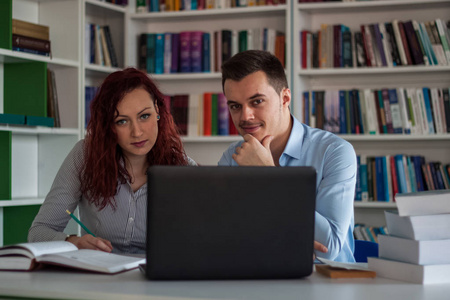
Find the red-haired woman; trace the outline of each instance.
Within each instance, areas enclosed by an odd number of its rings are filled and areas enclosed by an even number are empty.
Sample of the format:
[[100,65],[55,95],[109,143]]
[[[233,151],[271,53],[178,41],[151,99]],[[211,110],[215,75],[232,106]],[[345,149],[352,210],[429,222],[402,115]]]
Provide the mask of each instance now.
[[[91,105],[91,118],[87,128],[86,138],[77,143],[64,161],[44,202],[29,231],[28,242],[56,240],[66,240],[74,244],[79,248],[92,249],[120,253],[145,253],[146,212],[147,196],[146,171],[150,165],[197,165],[185,153],[170,112],[166,110],[162,94],[146,74],[133,68],[129,68],[111,74],[105,79]],[[63,231],[70,219],[65,210],[74,211],[78,205],[81,220],[96,237],[83,231],[83,236],[67,236]]]

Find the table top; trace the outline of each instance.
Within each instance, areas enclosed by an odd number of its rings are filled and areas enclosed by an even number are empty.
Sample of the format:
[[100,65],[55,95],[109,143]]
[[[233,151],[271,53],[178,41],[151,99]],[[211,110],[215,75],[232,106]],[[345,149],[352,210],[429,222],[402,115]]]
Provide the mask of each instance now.
[[389,299],[430,300],[450,299],[450,284],[426,285],[415,284],[381,278],[331,279],[315,272],[310,276],[302,279],[292,280],[219,280],[183,281],[152,281],[146,280],[142,273],[137,269],[114,275],[95,274],[70,270],[54,269],[48,269],[31,272],[0,272],[0,296],[9,296],[29,298],[64,299],[139,299],[162,300],[189,299],[269,299],[273,300],[296,299],[307,299],[334,300]]

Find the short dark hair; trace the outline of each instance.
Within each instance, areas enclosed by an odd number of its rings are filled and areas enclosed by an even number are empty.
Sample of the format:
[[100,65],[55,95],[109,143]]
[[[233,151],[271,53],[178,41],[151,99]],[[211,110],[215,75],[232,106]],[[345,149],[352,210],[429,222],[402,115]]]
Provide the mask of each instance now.
[[254,50],[246,50],[235,55],[222,64],[222,87],[224,90],[224,84],[227,79],[238,81],[249,75],[258,71],[263,71],[266,75],[269,83],[278,94],[285,88],[288,88],[288,84],[284,69],[280,61],[268,51]]

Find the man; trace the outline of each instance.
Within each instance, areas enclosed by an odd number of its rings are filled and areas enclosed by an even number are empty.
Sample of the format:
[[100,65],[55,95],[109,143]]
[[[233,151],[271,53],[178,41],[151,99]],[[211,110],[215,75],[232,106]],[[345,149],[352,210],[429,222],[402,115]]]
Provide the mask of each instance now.
[[[231,145],[223,154],[218,165],[231,166],[259,165],[264,166],[313,166],[317,170],[315,229],[315,248],[317,256],[337,261],[354,262],[353,252],[354,248],[353,231],[354,224],[353,215],[353,204],[356,176],[356,155],[351,144],[329,132],[309,127],[299,122],[290,112],[291,97],[283,67],[276,57],[265,51],[251,50],[239,53],[222,65],[222,84],[232,119],[235,126],[244,139]],[[303,192],[299,190],[299,196]]]

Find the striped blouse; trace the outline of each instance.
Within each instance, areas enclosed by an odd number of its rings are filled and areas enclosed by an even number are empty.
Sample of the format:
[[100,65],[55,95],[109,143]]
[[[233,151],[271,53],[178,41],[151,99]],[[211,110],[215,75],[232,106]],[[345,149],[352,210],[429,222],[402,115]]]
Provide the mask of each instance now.
[[[109,240],[112,244],[114,253],[145,253],[146,234],[147,192],[147,182],[134,193],[129,183],[119,184],[118,192],[115,197],[116,205],[115,210],[109,205],[100,211],[92,204],[88,200],[80,191],[79,171],[82,165],[84,140],[80,140],[74,147],[62,164],[53,183],[52,187],[33,222],[28,235],[28,242],[59,240],[65,240],[67,235],[63,231],[71,218],[65,210],[73,211],[79,206],[80,219],[92,233],[99,237]],[[197,165],[192,159],[188,158],[190,165]],[[87,234],[82,228],[82,235]]]

